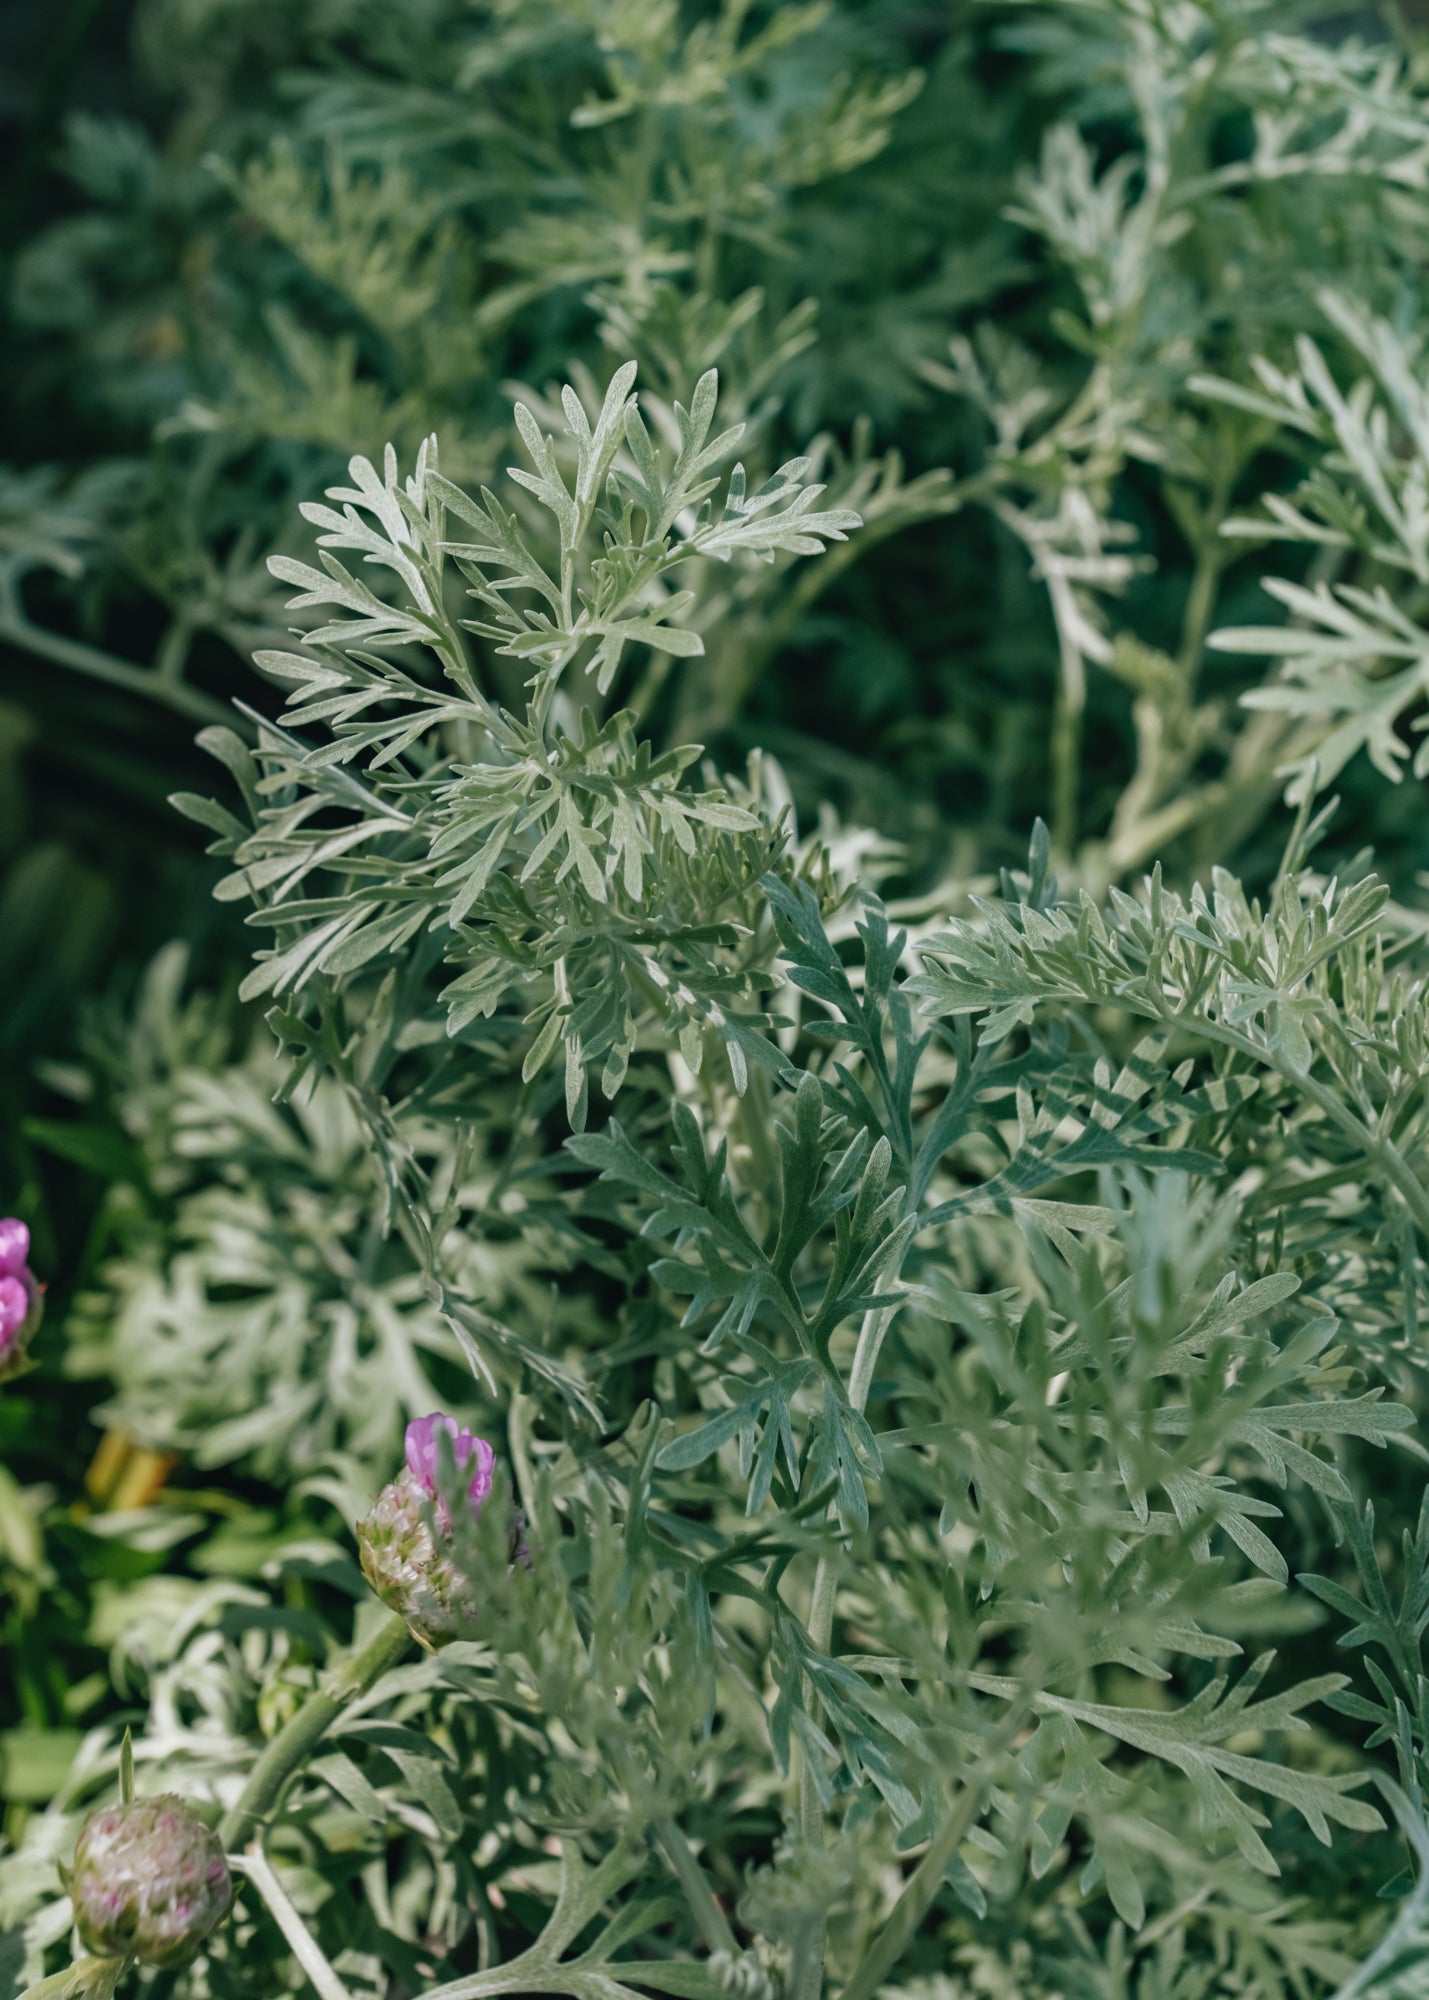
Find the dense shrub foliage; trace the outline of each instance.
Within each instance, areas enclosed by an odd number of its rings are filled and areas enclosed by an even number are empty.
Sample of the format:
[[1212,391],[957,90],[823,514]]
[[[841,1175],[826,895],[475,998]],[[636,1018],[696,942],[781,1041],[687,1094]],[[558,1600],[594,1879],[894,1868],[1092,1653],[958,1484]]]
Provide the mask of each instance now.
[[1384,2000],[1429,1991],[1429,1504],[1424,1500],[1429,1121],[1424,795],[1429,719],[1429,47],[1411,15],[1256,0],[786,0],[143,0],[121,19],[76,7],[14,145],[4,344],[13,411],[0,501],[0,1998],[169,1994],[847,2000]]

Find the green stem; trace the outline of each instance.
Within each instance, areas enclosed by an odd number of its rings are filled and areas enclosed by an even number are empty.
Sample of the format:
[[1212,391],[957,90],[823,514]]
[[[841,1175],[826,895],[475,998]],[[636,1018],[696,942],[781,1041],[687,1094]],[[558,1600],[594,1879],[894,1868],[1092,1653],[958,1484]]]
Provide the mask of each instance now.
[[530,1451],[530,1399],[518,1389],[511,1396],[508,1408],[508,1446],[521,1507],[528,1523],[534,1522],[537,1515],[537,1492]]
[[[815,1577],[808,1624],[811,1645],[822,1654],[830,1645],[837,1574],[837,1550],[820,1557]],[[824,1967],[827,1942],[827,1919],[822,1915],[817,1919],[799,1954],[798,1966],[790,1989],[792,2000],[820,2000],[824,1983]],[[823,1841],[824,1812],[810,1752],[801,1748],[799,1782],[799,1822],[804,1841],[811,1845]]]
[[698,1862],[681,1829],[672,1818],[658,1822],[654,1830],[656,1838],[686,1894],[690,1911],[710,1952],[738,1953],[737,1940],[709,1885],[705,1872]]
[[591,1950],[563,1965],[562,1956],[613,1896],[627,1886],[640,1865],[630,1847],[622,1841],[594,1870],[575,1880],[563,1879],[557,1902],[540,1937],[526,1951],[505,1966],[459,1978],[429,1989],[425,2000],[488,2000],[488,1996],[510,1993],[524,1995],[566,1994],[585,2000],[637,2000],[632,1989],[617,1981],[620,1964],[591,1964]]
[[1076,849],[1079,811],[1079,782],[1082,760],[1082,738],[1087,694],[1085,661],[1065,629],[1065,618],[1059,615],[1060,663],[1050,749],[1052,808],[1052,843],[1056,852],[1070,857]]
[[561,1966],[529,1951],[507,1965],[474,1975],[439,1991],[445,2000],[496,2000],[496,1996],[515,1995],[527,2000],[536,1995],[567,1995],[573,2000],[616,2000],[616,1996],[633,1996],[629,1987],[615,1983],[608,1971]]
[[350,1994],[296,1909],[262,1849],[259,1841],[248,1843],[244,1859],[246,1878],[261,1897],[321,2000],[351,2000]]
[[[761,1068],[752,1068],[744,1095],[736,1100],[733,1115],[740,1137],[748,1148],[749,1168],[740,1170],[747,1191],[768,1201],[771,1191],[779,1187],[781,1169],[777,1143],[774,1137],[773,1094],[768,1073]],[[710,1093],[711,1107],[715,1109],[715,1093],[711,1085]],[[706,1074],[710,1074],[712,1066],[706,1064]]]
[[197,721],[235,726],[235,718],[229,706],[182,681],[167,678],[154,671],[139,668],[97,648],[39,627],[18,611],[8,610],[0,614],[0,640],[106,683],[140,695]]
[[[1309,1075],[1294,1078],[1297,1085],[1335,1123],[1361,1147],[1367,1159],[1399,1192],[1415,1221],[1425,1242],[1429,1244],[1429,1195],[1413,1170],[1391,1142],[1379,1138],[1330,1091]],[[1275,1067],[1268,1054],[1262,1058]]]
[[1196,684],[1203,654],[1206,634],[1214,608],[1221,575],[1228,554],[1213,538],[1224,510],[1222,503],[1214,510],[1215,528],[1207,530],[1197,555],[1183,620],[1178,662],[1183,678],[1183,687],[1188,700]]
[[1119,877],[1153,859],[1168,842],[1194,823],[1213,814],[1226,799],[1230,789],[1224,781],[1213,781],[1203,786],[1187,792],[1149,815],[1114,830],[1106,850],[1106,863],[1113,877]]
[[229,1850],[245,1846],[262,1819],[273,1809],[290,1777],[307,1758],[345,1706],[367,1690],[405,1655],[412,1642],[409,1628],[401,1617],[393,1616],[361,1651],[353,1655],[331,1676],[327,1687],[311,1695],[260,1756],[240,1797],[218,1825],[219,1838]]

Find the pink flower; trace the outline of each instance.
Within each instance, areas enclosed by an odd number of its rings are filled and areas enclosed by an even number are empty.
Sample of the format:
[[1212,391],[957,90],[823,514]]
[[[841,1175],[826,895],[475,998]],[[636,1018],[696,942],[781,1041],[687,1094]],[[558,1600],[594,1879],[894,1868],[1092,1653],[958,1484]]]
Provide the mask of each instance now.
[[0,1344],[9,1342],[26,1320],[31,1308],[30,1294],[21,1278],[7,1274],[0,1278]]
[[27,1226],[16,1217],[0,1218],[0,1380],[21,1370],[25,1363],[29,1339],[39,1324],[42,1308],[42,1292],[27,1264],[30,1240]]
[[[489,1591],[470,1570],[475,1553],[453,1519],[453,1500],[460,1512],[458,1497],[443,1492],[443,1438],[449,1439],[453,1461],[465,1487],[470,1516],[475,1519],[493,1490],[495,1460],[493,1448],[444,1413],[435,1412],[406,1426],[404,1468],[382,1489],[367,1516],[355,1525],[363,1570],[378,1597],[401,1615],[421,1644],[431,1650],[479,1629]],[[519,1536],[519,1524],[512,1527],[513,1560]]]
[[471,1468],[467,1491],[473,1516],[491,1491],[496,1455],[488,1442],[459,1427],[454,1417],[437,1412],[409,1422],[405,1436],[405,1454],[407,1466],[413,1478],[430,1498],[437,1500],[442,1514],[446,1511],[439,1489],[441,1465],[437,1435],[443,1431],[450,1437],[456,1466],[461,1471]]
[[27,1264],[30,1245],[30,1235],[27,1226],[16,1217],[0,1218],[0,1276],[17,1277],[23,1273]]

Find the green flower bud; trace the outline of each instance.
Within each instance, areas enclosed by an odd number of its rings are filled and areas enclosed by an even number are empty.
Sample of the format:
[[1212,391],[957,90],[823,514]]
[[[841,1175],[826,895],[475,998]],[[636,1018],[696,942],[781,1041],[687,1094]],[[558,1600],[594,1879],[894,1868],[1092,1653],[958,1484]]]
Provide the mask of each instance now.
[[87,1817],[78,1836],[69,1883],[77,1928],[86,1950],[99,1957],[133,1958],[146,1965],[172,1969],[187,1964],[232,1906],[235,1892],[220,1841],[179,1795],[166,1794],[98,1809]]
[[368,1515],[356,1525],[362,1568],[376,1595],[391,1609],[403,1617],[419,1642],[431,1650],[471,1632],[478,1608],[472,1585],[432,1533],[434,1506],[428,1489],[405,1468],[379,1495]]

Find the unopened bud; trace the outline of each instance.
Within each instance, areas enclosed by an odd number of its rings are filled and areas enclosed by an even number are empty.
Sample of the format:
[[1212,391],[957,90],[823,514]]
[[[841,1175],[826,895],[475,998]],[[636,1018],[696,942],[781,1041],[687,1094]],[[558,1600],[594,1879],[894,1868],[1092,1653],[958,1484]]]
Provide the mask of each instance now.
[[[492,1489],[496,1456],[491,1446],[444,1414],[436,1413],[409,1423],[406,1434],[406,1467],[381,1493],[357,1531],[363,1569],[378,1598],[403,1617],[420,1643],[433,1649],[473,1630],[480,1610],[474,1581],[456,1558],[458,1545],[470,1543],[470,1529]],[[457,1492],[449,1494],[441,1480],[441,1434],[447,1436],[458,1477]],[[453,1502],[467,1509],[466,1522],[453,1518]]]
[[40,1323],[43,1307],[43,1293],[28,1266],[30,1241],[28,1227],[16,1217],[0,1218],[0,1382],[20,1373],[28,1366],[28,1346]]
[[103,1808],[89,1814],[78,1835],[69,1883],[76,1923],[85,1949],[99,1957],[132,1958],[146,1965],[170,1969],[186,1965],[233,1906],[233,1885],[220,1841],[182,1797],[167,1794]]

